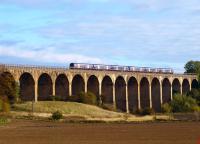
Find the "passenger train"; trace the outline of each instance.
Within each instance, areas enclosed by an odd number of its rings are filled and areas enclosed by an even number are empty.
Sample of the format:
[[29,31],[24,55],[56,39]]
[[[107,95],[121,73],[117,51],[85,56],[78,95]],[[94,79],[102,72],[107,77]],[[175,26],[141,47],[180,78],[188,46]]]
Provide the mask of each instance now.
[[70,63],[70,64],[69,68],[72,69],[76,69],[93,70],[103,70],[114,71],[118,71],[135,72],[144,72],[161,73],[167,73],[172,74],[174,73],[173,69],[169,68],[157,68],[143,67],[127,66],[111,65],[95,64],[78,63]]

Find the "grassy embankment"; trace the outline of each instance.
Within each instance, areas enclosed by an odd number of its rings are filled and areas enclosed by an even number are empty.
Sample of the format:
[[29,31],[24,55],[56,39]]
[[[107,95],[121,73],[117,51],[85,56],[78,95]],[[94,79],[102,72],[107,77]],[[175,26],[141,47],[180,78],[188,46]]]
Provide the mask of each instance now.
[[[150,121],[154,119],[154,116],[149,116],[139,117],[132,115],[129,114],[116,112],[105,110],[101,108],[96,106],[79,103],[73,102],[68,102],[50,101],[40,102],[34,103],[34,111],[33,115],[35,116],[44,117],[50,117],[52,112],[58,111],[62,112],[64,116],[65,119],[73,119],[71,120],[77,119],[86,120],[115,121]],[[31,111],[32,113],[32,104],[31,102],[28,102],[20,104],[15,104],[13,113],[19,115],[19,114],[23,115],[30,114]]]

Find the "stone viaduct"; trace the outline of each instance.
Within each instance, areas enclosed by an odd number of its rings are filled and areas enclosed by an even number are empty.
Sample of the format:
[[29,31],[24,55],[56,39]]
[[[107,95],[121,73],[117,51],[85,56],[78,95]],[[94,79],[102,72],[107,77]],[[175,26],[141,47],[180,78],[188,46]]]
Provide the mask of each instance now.
[[41,101],[48,100],[52,96],[56,95],[62,97],[62,99],[67,101],[69,97],[79,94],[81,92],[87,92],[89,91],[100,97],[103,103],[112,105],[116,108],[124,112],[130,112],[142,108],[152,108],[158,112],[161,110],[161,105],[168,102],[172,100],[173,93],[178,93],[185,94],[193,88],[195,88],[198,84],[197,77],[196,75],[176,74],[152,73],[130,72],[111,71],[89,70],[72,69],[51,67],[28,66],[16,65],[4,65],[4,74],[11,76],[15,81],[19,82],[20,86],[20,98],[24,101]]

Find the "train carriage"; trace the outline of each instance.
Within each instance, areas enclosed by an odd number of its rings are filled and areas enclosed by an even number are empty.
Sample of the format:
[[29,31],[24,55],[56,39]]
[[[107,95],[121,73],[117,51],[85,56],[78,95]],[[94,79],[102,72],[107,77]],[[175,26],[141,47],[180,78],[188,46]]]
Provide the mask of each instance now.
[[102,70],[115,71],[119,71],[136,72],[141,72],[148,73],[146,72],[155,73],[167,73],[172,74],[174,73],[173,69],[169,68],[157,68],[143,67],[127,66],[111,65],[95,64],[79,63],[70,63],[70,64],[69,68],[72,69],[76,69],[93,70]]

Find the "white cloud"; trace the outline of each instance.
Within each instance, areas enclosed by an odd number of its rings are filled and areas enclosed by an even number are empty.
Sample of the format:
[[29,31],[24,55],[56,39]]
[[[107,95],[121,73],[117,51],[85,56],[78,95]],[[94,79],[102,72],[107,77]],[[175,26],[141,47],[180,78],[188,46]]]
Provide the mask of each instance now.
[[[186,19],[179,21],[172,19],[149,21],[145,19],[141,19],[132,17],[114,16],[108,16],[103,18],[105,20],[100,20],[93,22],[90,21],[86,22],[80,22],[68,25],[55,25],[55,27],[47,27],[40,35],[55,37],[59,36],[66,40],[66,36],[71,36],[71,38],[75,38],[81,36],[81,38],[74,42],[72,45],[68,44],[69,49],[73,45],[80,46],[81,44],[80,50],[81,48],[85,51],[86,46],[89,50],[87,51],[88,55],[93,53],[94,57],[104,56],[104,58],[110,61],[118,61],[118,64],[123,63],[120,59],[124,57],[127,61],[133,64],[134,60],[137,60],[144,63],[145,60],[146,66],[150,65],[153,63],[160,62],[160,65],[167,63],[169,67],[173,67],[179,65],[180,63],[184,64],[187,60],[200,58],[198,54],[200,47],[199,48],[200,43],[199,41],[200,37],[199,33],[200,27],[198,23],[200,19],[192,19],[189,21]],[[76,53],[76,49],[72,52]],[[146,57],[149,57],[147,62]]]
[[46,63],[44,62],[51,63],[59,63],[63,64],[73,62],[93,63],[101,63],[102,61],[100,59],[77,54],[65,54],[57,53],[54,48],[48,48],[40,50],[35,51],[33,50],[28,50],[20,48],[14,47],[10,47],[0,46],[0,56],[8,56],[18,58],[22,58],[38,62],[41,62]]

